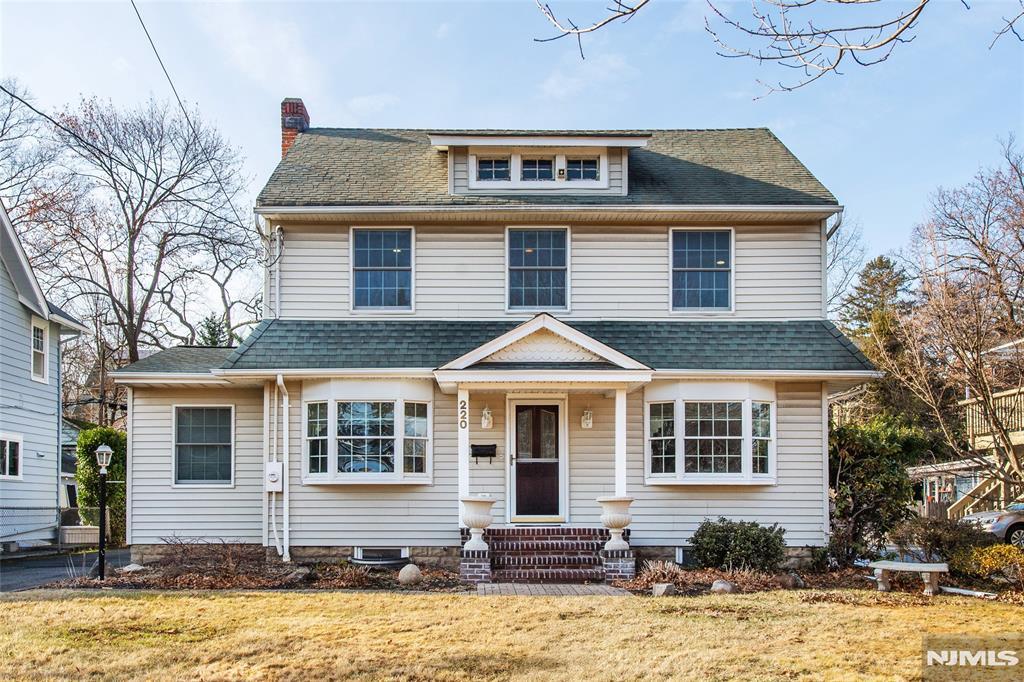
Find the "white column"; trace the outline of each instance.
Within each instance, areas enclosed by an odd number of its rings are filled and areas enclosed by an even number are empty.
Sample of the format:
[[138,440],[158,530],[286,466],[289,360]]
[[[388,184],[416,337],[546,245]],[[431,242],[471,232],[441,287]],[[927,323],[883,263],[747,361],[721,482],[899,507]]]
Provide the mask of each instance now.
[[[458,495],[460,499],[469,495],[470,430],[469,420],[470,416],[469,405],[469,390],[459,387],[457,394],[457,403],[456,408],[457,430],[458,476]],[[462,504],[460,500],[459,505],[459,518],[460,526],[464,525],[462,519]]]
[[614,451],[615,473],[615,497],[622,497],[627,495],[627,470],[626,447],[626,389],[617,389],[615,395],[615,440]]

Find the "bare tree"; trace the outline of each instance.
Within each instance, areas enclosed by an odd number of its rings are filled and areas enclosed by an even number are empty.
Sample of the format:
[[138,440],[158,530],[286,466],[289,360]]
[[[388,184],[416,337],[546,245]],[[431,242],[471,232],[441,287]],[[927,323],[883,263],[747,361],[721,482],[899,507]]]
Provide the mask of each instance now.
[[[18,99],[0,96],[0,196],[14,224],[19,224],[32,209],[30,205],[39,194],[39,187],[48,180],[59,154],[58,148],[48,137],[42,121]],[[6,79],[0,83],[24,99],[31,98],[26,89],[13,79]]]
[[829,231],[826,259],[826,266],[828,290],[826,306],[829,317],[836,317],[842,307],[843,300],[864,264],[866,252],[863,239],[863,228],[858,220],[846,219],[832,226]]
[[[1024,265],[1024,185],[1021,181],[1021,157],[1010,142],[1004,148],[1004,167],[980,172],[973,181],[960,188],[935,193],[930,220],[915,232],[918,294],[913,310],[889,330],[900,340],[901,353],[888,352],[888,345],[878,342],[877,362],[926,405],[950,449],[973,461],[993,479],[1018,485],[1024,484],[1024,463],[1011,442],[1012,421],[1019,415],[1000,406],[1000,393],[1024,387],[1024,342],[1020,274]],[[966,410],[974,411],[991,439],[991,448],[978,452],[965,439]],[[966,395],[972,399],[968,406],[957,404]]]
[[[741,18],[716,0],[707,0],[711,17],[705,20],[705,28],[719,47],[721,56],[749,58],[766,63],[775,63],[794,70],[799,74],[795,81],[768,86],[770,91],[790,91],[807,85],[831,73],[840,73],[840,68],[848,63],[863,66],[871,66],[886,61],[897,46],[912,42],[922,14],[934,0],[913,0],[908,3],[895,3],[882,8],[880,0],[759,0],[750,3],[750,14]],[[554,37],[534,40],[548,41],[574,35],[580,42],[583,34],[591,33],[619,20],[631,18],[649,2],[613,2],[603,18],[580,26],[568,19],[559,21],[550,6],[536,0],[541,12],[558,33]],[[1024,19],[1024,0],[1015,0],[995,31],[990,47],[1003,36],[1011,35],[1024,42],[1019,26]],[[967,0],[960,0],[965,9],[971,9]]]
[[255,231],[239,222],[233,202],[243,200],[245,184],[237,151],[213,128],[203,122],[198,111],[190,113],[191,123],[177,110],[152,100],[139,107],[121,110],[96,99],[85,99],[75,108],[66,110],[57,118],[56,139],[71,157],[61,179],[59,201],[43,201],[37,228],[28,230],[27,239],[45,280],[62,287],[71,301],[99,298],[106,303],[129,362],[139,360],[141,347],[164,347],[169,341],[193,342],[196,332],[189,320],[202,318],[197,309],[214,306],[199,283],[203,274],[254,261],[258,248]]

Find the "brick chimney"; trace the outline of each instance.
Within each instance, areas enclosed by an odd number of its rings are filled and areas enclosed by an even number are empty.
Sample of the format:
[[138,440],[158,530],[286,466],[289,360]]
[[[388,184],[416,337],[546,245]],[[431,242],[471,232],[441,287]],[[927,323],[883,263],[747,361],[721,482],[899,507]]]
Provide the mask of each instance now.
[[305,131],[309,128],[310,120],[308,113],[301,98],[285,98],[281,104],[281,153],[283,158],[294,142],[298,134]]

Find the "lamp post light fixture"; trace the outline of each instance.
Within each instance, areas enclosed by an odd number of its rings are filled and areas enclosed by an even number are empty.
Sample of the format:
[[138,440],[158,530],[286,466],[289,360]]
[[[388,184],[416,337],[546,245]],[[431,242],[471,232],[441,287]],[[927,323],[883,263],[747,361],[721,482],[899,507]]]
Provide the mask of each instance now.
[[107,468],[111,462],[113,451],[109,445],[100,444],[95,451],[96,460],[99,467],[100,482],[99,495],[99,536],[98,559],[98,576],[101,581],[105,579],[106,519],[106,498]]

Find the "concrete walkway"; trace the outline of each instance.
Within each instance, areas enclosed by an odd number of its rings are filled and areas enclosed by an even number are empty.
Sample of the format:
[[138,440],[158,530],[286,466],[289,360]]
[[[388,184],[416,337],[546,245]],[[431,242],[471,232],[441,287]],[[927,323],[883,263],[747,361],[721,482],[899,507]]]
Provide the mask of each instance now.
[[601,584],[537,584],[515,583],[494,583],[490,584],[478,584],[476,593],[481,596],[503,595],[524,596],[631,596],[631,593],[623,589]]

